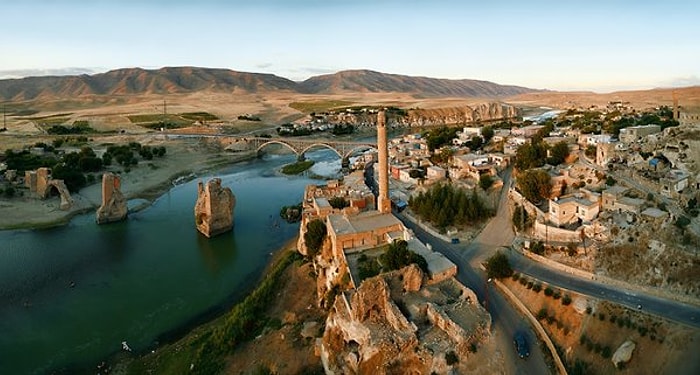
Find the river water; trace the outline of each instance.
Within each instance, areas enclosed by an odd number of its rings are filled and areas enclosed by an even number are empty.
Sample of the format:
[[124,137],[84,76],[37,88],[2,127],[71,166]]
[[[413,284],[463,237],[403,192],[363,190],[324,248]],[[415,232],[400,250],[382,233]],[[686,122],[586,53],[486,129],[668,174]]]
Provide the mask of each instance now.
[[[280,166],[294,161],[294,155],[275,155],[232,166],[218,173],[224,186],[231,187],[237,199],[234,231],[209,239],[197,233],[194,224],[193,209],[197,193],[197,179],[173,188],[144,210],[131,214],[126,222],[97,226],[92,213],[75,217],[68,225],[44,230],[0,231],[0,374],[44,373],[54,371],[81,372],[120,349],[123,340],[136,352],[152,349],[164,335],[195,323],[204,316],[229,305],[250,290],[259,278],[272,253],[297,234],[299,224],[288,224],[279,218],[280,206],[298,203],[307,184],[320,181],[298,176],[281,176],[275,172]],[[329,149],[308,153],[306,157],[318,161],[312,171],[321,176],[337,173],[341,162]]]

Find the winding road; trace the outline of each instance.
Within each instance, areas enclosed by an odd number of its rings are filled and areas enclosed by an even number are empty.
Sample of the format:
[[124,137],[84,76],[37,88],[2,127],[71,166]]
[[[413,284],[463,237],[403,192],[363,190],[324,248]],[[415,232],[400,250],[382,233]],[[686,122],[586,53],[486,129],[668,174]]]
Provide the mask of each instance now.
[[[635,309],[640,308],[645,312],[696,328],[700,328],[700,307],[695,306],[646,294],[640,291],[620,288],[553,269],[524,256],[510,247],[515,236],[512,228],[508,207],[507,188],[502,189],[497,213],[473,241],[467,244],[451,244],[432,235],[400,213],[396,214],[423,242],[432,244],[433,250],[440,252],[457,265],[458,269],[457,279],[474,291],[492,316],[494,330],[506,357],[514,359],[507,362],[507,372],[513,374],[542,374],[552,371],[544,360],[544,356],[538,345],[533,345],[538,341],[527,322],[486,279],[486,275],[480,268],[481,264],[498,250],[503,251],[508,257],[513,269],[556,287],[570,290],[587,296],[609,301]],[[531,346],[531,358],[525,361],[518,358],[512,343],[512,338],[516,331],[526,332]],[[504,186],[509,186],[511,169],[507,169],[503,175]]]

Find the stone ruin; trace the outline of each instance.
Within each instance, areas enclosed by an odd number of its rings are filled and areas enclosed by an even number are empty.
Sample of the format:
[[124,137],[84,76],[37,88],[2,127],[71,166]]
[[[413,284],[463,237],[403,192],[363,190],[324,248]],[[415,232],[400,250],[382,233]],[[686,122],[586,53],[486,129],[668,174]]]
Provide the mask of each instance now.
[[102,224],[120,221],[126,219],[128,211],[127,202],[120,190],[120,177],[112,173],[104,173],[102,181],[102,203],[96,213],[96,220],[97,224]]
[[232,229],[234,223],[233,218],[233,212],[236,200],[234,195],[230,188],[221,186],[221,178],[215,178],[208,181],[205,186],[200,180],[198,187],[198,198],[194,208],[195,222],[198,231],[208,237],[212,237],[223,233]]
[[51,196],[51,192],[55,190],[60,195],[60,203],[59,208],[62,210],[69,210],[73,204],[73,200],[63,180],[53,179],[51,175],[51,169],[43,167],[33,171],[25,171],[25,184],[29,191],[37,196],[41,199],[45,199]]
[[[428,285],[423,284],[424,274],[414,263],[402,269],[364,280],[358,289],[338,294],[327,318],[323,337],[317,343],[326,374],[417,374],[440,373],[465,373],[469,365],[470,349],[489,340],[491,321],[490,315],[478,303],[475,293],[452,278]],[[458,363],[447,363],[446,354],[452,352],[460,359]]]

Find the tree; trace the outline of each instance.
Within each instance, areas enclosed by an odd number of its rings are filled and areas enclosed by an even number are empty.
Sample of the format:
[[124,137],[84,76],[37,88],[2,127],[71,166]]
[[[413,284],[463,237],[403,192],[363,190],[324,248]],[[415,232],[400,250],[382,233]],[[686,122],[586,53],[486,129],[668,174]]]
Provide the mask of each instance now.
[[383,270],[387,272],[390,271],[400,269],[410,264],[415,263],[425,272],[427,272],[427,261],[420,255],[413,252],[408,249],[408,243],[404,240],[394,240],[389,246],[386,252],[380,256],[381,262],[383,266]]
[[324,241],[327,233],[327,229],[325,223],[319,219],[314,219],[307,224],[307,231],[304,235],[304,240],[307,248],[307,252],[310,257],[314,257],[319,252]]
[[544,254],[545,250],[545,248],[544,243],[543,243],[540,241],[535,241],[537,242],[533,242],[530,247],[530,251],[535,254],[540,255]]
[[525,198],[531,202],[536,204],[545,199],[549,198],[552,188],[551,179],[548,173],[542,170],[528,170],[518,176],[517,183],[518,188]]
[[342,197],[333,197],[328,200],[328,201],[331,206],[335,209],[342,209],[349,206],[350,204],[349,202]]
[[528,228],[532,225],[532,221],[529,217],[526,210],[521,206],[517,205],[513,211],[512,222],[517,229],[521,231]]
[[482,136],[485,144],[487,144],[493,137],[495,133],[493,127],[489,126],[484,126],[482,129]]
[[468,144],[468,147],[473,151],[481,149],[483,145],[483,139],[479,136],[475,136],[473,137],[472,137]]
[[550,150],[550,156],[547,160],[547,163],[553,165],[558,165],[564,163],[569,154],[569,150],[567,142],[562,141],[555,144]]
[[596,153],[597,149],[595,145],[588,145],[586,149],[585,150],[585,155],[590,158],[594,158],[596,155]]
[[487,260],[486,268],[487,270],[487,276],[490,278],[495,278],[499,279],[512,276],[513,271],[508,260],[507,256],[499,251],[494,255]]
[[521,145],[516,152],[515,165],[519,170],[524,170],[537,167],[544,165],[546,157],[546,148],[543,143],[539,142],[535,143],[533,140],[533,143]]
[[484,175],[480,175],[479,183],[480,187],[484,190],[488,190],[493,184],[494,180],[491,175],[486,174],[482,174]]

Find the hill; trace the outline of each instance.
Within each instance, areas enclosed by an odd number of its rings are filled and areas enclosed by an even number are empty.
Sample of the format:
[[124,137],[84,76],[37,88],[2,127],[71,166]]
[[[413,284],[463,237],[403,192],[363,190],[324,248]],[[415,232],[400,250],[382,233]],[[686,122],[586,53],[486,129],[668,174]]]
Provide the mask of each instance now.
[[421,77],[382,73],[369,70],[348,70],[332,74],[322,75],[310,78],[300,83],[302,92],[317,94],[336,94],[352,92],[390,92],[411,93],[418,96],[431,97],[501,97],[517,95],[537,91],[532,89],[522,87],[501,85],[492,82],[466,79],[456,80]]
[[182,94],[202,92],[231,93],[253,93],[286,92],[304,94],[387,93],[392,92],[411,94],[416,97],[503,97],[532,92],[536,90],[514,86],[505,86],[490,82],[473,80],[452,80],[389,74],[366,70],[354,70],[313,77],[301,82],[297,82],[275,75],[232,71],[234,70],[191,67],[167,67],[155,70],[136,68],[120,69],[93,75],[31,77],[19,79],[0,80],[0,99],[6,101],[25,101],[78,98],[92,96],[168,94]]

